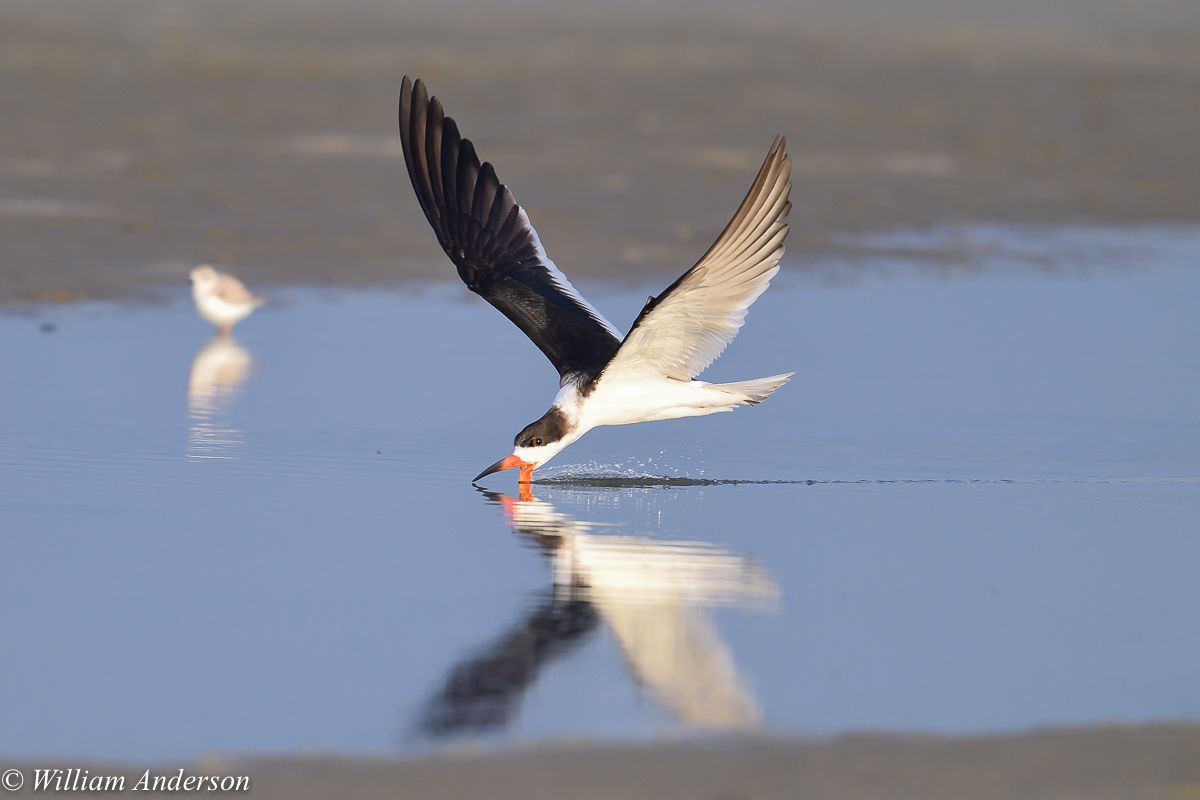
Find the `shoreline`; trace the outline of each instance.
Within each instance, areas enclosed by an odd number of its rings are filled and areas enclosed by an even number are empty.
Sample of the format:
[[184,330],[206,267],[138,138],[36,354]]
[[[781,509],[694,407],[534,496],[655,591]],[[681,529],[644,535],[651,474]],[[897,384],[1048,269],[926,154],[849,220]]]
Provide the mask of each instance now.
[[[714,797],[907,798],[1114,798],[1123,797],[1187,799],[1200,793],[1200,724],[1179,722],[1142,725],[1120,724],[972,736],[860,733],[825,739],[774,737],[659,743],[645,746],[611,743],[569,742],[511,746],[479,752],[464,746],[417,757],[325,755],[207,756],[184,768],[187,775],[249,776],[250,795],[258,798],[389,797],[419,798],[486,797],[493,798],[710,798]],[[101,761],[76,762],[4,758],[4,767],[28,771],[66,765],[96,775],[124,775],[129,787],[148,769]],[[181,769],[177,764],[148,768],[152,777]],[[14,796],[32,796],[28,784]],[[149,792],[146,796],[170,796],[174,793]]]

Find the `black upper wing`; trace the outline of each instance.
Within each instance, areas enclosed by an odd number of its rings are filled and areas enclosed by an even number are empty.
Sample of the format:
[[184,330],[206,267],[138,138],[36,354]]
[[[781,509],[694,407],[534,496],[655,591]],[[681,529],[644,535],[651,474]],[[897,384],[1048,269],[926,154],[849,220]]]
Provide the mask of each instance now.
[[481,164],[470,141],[461,137],[453,119],[446,117],[438,99],[429,97],[422,81],[404,78],[399,101],[399,127],[407,168],[420,205],[464,283],[514,322],[548,357],[564,381],[572,374],[596,375],[620,348],[620,334],[582,298],[547,256],[527,216],[506,186],[499,182],[490,163]]

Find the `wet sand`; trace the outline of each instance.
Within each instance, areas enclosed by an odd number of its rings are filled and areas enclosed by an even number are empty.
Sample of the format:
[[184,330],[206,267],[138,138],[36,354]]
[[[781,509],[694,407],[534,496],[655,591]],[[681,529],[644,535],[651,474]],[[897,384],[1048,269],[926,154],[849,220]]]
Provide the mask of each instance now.
[[190,266],[206,261],[234,271],[253,285],[373,285],[451,275],[412,197],[395,133],[395,99],[402,74],[422,75],[528,209],[551,254],[571,276],[632,281],[680,272],[701,254],[733,212],[775,134],[786,133],[795,163],[790,256],[800,258],[834,248],[831,233],[896,229],[955,221],[1124,223],[1200,220],[1200,13],[1185,3],[1060,4],[1058,16],[1032,13],[999,24],[985,14],[946,14],[927,1],[924,16],[873,15],[864,0],[857,21],[806,6],[749,4],[743,17],[704,6],[693,12],[661,4],[643,12],[547,11],[534,3],[389,5],[221,2],[12,0],[0,7],[0,100],[7,121],[0,135],[0,303],[134,295],[144,287],[182,284]]
[[1186,798],[1200,796],[1200,728],[1164,727],[1058,732],[975,739],[858,736],[827,742],[783,742],[733,743],[727,746],[663,745],[651,748],[560,747],[502,756],[443,757],[404,763],[325,759],[245,762],[245,768],[258,776],[258,795],[296,798],[337,796],[355,780],[359,796],[532,798],[537,797],[606,798],[909,798],[1044,798],[1078,796],[1093,798],[1141,797]]
[[[986,737],[859,735],[824,741],[736,740],[725,743],[663,744],[647,747],[570,743],[490,753],[468,752],[407,760],[312,755],[242,759],[210,757],[187,767],[187,774],[250,776],[250,797],[301,800],[309,798],[490,798],[494,800],[538,798],[617,798],[657,800],[735,798],[808,798],[824,800],[1025,798],[1031,800],[1056,798],[1184,800],[1200,797],[1200,727],[1157,725],[1050,731]],[[126,775],[126,791],[137,782],[147,766],[34,762],[3,764],[24,769],[27,785],[12,797],[30,796],[32,769],[50,766],[81,767],[91,775]],[[154,765],[151,775],[174,775],[180,765]]]

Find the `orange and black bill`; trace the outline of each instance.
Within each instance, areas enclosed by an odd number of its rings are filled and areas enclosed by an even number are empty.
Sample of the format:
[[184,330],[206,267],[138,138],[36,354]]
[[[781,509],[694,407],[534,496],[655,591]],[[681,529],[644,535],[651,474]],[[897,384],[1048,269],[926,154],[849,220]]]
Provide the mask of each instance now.
[[519,483],[530,483],[534,465],[524,461],[515,455],[510,455],[490,466],[473,479],[473,483],[489,475],[502,470],[514,467],[521,467]]

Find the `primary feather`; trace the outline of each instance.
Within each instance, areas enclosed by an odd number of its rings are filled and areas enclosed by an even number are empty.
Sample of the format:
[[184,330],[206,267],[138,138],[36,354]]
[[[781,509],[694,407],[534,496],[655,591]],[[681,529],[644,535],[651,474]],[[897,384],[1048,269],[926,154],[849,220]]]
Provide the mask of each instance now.
[[635,371],[653,370],[671,378],[685,381],[696,377],[722,353],[743,325],[749,306],[766,290],[778,269],[789,227],[784,221],[791,206],[789,201],[791,160],[784,150],[787,141],[779,137],[773,145],[747,195],[725,230],[704,256],[659,297],[650,299],[604,372],[602,380]]
[[400,133],[408,172],[422,209],[465,284],[508,317],[538,346],[559,372],[562,383],[579,376],[593,377],[620,348],[620,333],[579,294],[548,257],[526,213],[504,184],[500,183],[490,162],[480,163],[470,140],[461,137],[454,119],[446,117],[438,99],[429,97],[422,81],[403,78],[399,107]]

